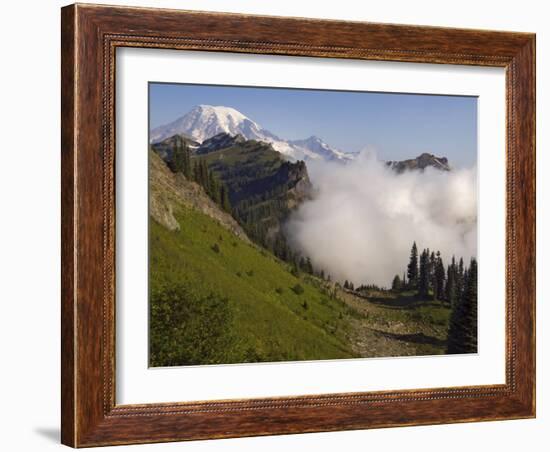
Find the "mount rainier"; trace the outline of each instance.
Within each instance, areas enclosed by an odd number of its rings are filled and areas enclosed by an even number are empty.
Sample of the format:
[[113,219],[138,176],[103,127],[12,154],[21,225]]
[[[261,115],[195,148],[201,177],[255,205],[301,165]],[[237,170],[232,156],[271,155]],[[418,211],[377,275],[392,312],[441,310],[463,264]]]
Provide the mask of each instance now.
[[284,140],[267,130],[240,112],[230,107],[221,106],[197,105],[186,114],[167,124],[152,129],[150,133],[150,143],[156,143],[178,134],[183,134],[201,143],[210,138],[221,133],[227,133],[234,136],[240,135],[249,140],[255,140],[270,143],[274,149],[285,156],[290,160],[337,160],[344,161],[353,159],[355,154],[347,153],[334,148],[315,136],[302,140]]

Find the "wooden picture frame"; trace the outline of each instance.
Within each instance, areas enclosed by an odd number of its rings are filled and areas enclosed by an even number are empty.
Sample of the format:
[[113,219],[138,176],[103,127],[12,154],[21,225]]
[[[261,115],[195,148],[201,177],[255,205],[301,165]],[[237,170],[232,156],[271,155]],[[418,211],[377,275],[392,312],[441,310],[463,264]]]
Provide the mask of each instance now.
[[[62,382],[62,443],[76,447],[343,430],[412,425],[527,418],[535,417],[535,38],[534,34],[351,22],[75,4],[62,9]],[[336,394],[202,402],[180,402],[140,405],[116,405],[115,400],[115,123],[115,50],[119,47],[137,47],[356,59],[503,67],[506,71],[506,384],[499,385]]]

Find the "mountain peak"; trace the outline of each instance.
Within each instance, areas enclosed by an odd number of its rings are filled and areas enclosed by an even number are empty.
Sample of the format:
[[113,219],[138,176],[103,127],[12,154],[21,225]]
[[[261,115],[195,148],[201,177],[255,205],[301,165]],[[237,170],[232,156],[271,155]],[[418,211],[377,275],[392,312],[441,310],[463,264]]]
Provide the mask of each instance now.
[[203,114],[213,114],[221,118],[232,118],[238,122],[243,121],[249,118],[237,110],[233,108],[224,106],[216,106],[201,104],[194,107],[191,112],[195,111],[200,112]]
[[255,135],[261,129],[259,125],[240,112],[233,108],[224,106],[217,106],[202,104],[194,107],[187,113],[168,124],[156,128],[151,131],[150,142],[155,143],[161,141],[166,138],[173,135],[182,133],[200,142],[212,137],[220,133],[227,133],[231,135],[236,135],[240,134],[248,138],[250,138],[246,135]]
[[151,130],[150,137],[150,142],[155,144],[175,135],[184,134],[192,139],[202,143],[211,138],[222,133],[234,136],[240,135],[247,140],[253,140],[265,142],[271,144],[274,149],[290,160],[318,159],[331,160],[348,160],[352,158],[350,155],[331,147],[318,137],[313,135],[304,140],[291,141],[282,139],[265,129],[242,113],[232,107],[201,104],[192,108],[189,112],[170,123]]
[[442,171],[450,171],[450,166],[446,157],[439,157],[429,153],[425,152],[415,158],[401,161],[389,161],[385,163],[399,174],[407,170],[423,170],[429,166]]

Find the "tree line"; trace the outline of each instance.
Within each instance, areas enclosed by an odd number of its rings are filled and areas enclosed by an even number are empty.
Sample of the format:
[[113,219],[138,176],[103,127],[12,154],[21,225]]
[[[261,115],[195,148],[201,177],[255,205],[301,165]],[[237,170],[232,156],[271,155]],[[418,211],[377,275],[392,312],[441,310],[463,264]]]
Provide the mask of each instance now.
[[392,289],[397,290],[403,289],[416,290],[419,296],[426,297],[430,296],[434,299],[449,303],[452,309],[448,338],[448,353],[473,353],[477,351],[477,259],[471,258],[469,267],[465,266],[462,256],[457,263],[454,255],[446,269],[439,251],[434,252],[424,248],[419,257],[417,245],[413,243],[406,272],[407,278],[400,279],[398,275],[395,276],[392,285]]
[[[406,271],[402,279],[397,274],[394,278],[392,284],[392,289],[397,290],[403,289],[416,290],[418,294],[425,297],[430,296],[435,300],[446,301],[454,306],[464,293],[468,272],[468,268],[466,268],[462,257],[456,262],[455,256],[452,256],[451,263],[445,268],[440,251],[432,251],[428,248],[424,249],[419,256],[416,241],[412,246],[408,265]],[[474,257],[471,261],[475,261]]]
[[203,187],[208,196],[226,212],[231,213],[232,209],[227,186],[209,169],[205,159],[199,158],[191,158],[191,152],[188,145],[181,140],[178,140],[174,147],[170,166],[173,172],[183,174],[187,180],[196,182]]
[[230,200],[229,187],[215,175],[215,171],[210,169],[205,158],[193,156],[189,147],[182,139],[178,139],[174,145],[169,166],[174,173],[181,173],[186,179],[196,182],[203,188],[210,198],[224,210],[232,215],[243,228],[247,234],[254,242],[272,252],[275,256],[291,265],[291,270],[293,274],[305,273],[317,276],[323,279],[330,278],[324,271],[314,269],[310,258],[295,251],[291,248],[283,232],[279,230],[274,233],[270,230],[274,227],[277,228],[277,218],[283,218],[288,215],[289,209],[281,196],[285,191],[285,187],[275,187],[270,191],[239,201],[234,207]]

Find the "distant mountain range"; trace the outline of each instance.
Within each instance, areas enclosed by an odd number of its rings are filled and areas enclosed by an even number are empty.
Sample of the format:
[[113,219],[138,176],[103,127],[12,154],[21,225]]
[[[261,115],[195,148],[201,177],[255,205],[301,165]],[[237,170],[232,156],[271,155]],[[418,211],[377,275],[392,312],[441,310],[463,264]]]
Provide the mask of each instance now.
[[241,136],[245,139],[265,142],[271,144],[273,148],[290,160],[339,160],[344,161],[354,159],[356,154],[347,153],[332,147],[316,136],[312,136],[303,140],[286,140],[279,137],[264,128],[240,112],[232,108],[223,106],[198,105],[186,114],[167,124],[152,129],[150,135],[150,143],[153,144],[161,142],[175,135],[183,135],[199,143],[203,143],[207,140],[221,133],[226,133],[232,136]]
[[[264,128],[234,108],[223,106],[197,105],[184,115],[169,123],[152,129],[150,133],[150,143],[154,145],[157,152],[162,156],[172,148],[175,140],[182,140],[188,145],[192,152],[200,155],[212,152],[251,140],[267,143],[287,160],[294,161],[302,161],[318,160],[348,162],[354,160],[358,154],[345,152],[331,146],[315,135],[302,140],[286,140],[279,137]],[[444,171],[451,171],[447,157],[437,157],[432,154],[424,153],[415,158],[399,161],[385,161],[387,165],[399,173],[409,170],[423,170],[427,167],[432,167]]]

